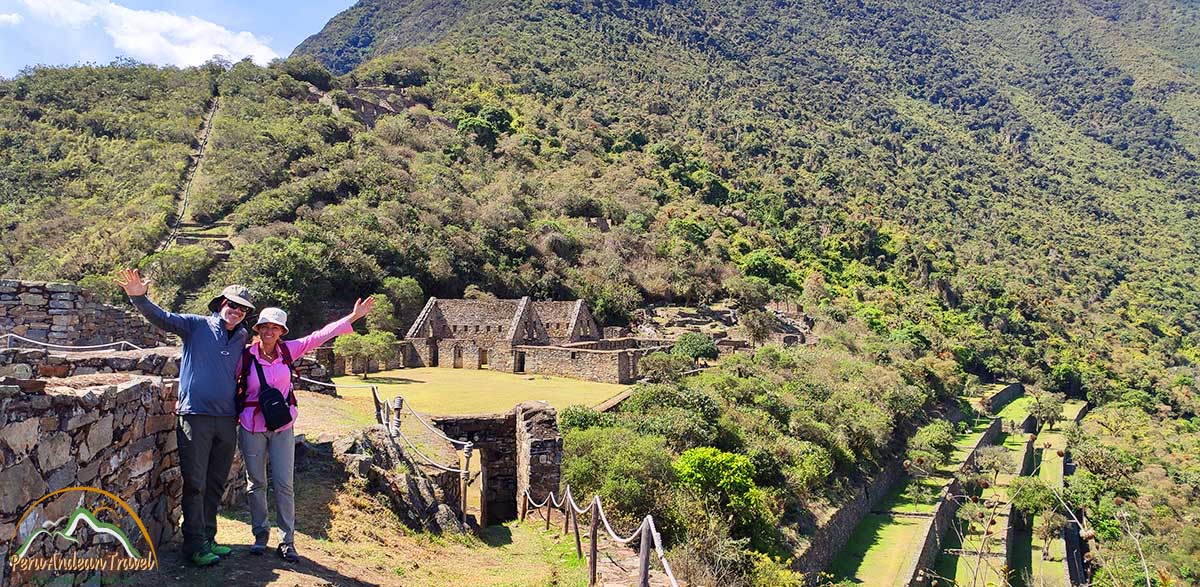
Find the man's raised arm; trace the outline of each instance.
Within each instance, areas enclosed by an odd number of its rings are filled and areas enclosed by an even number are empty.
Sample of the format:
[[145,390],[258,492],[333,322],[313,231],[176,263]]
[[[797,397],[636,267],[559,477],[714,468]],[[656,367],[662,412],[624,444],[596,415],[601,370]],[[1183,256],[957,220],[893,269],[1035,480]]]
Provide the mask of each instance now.
[[153,324],[158,327],[181,336],[186,336],[189,331],[188,319],[182,315],[165,311],[147,298],[148,286],[151,280],[142,280],[137,269],[125,269],[120,271],[120,277],[115,281],[129,297],[135,308]]

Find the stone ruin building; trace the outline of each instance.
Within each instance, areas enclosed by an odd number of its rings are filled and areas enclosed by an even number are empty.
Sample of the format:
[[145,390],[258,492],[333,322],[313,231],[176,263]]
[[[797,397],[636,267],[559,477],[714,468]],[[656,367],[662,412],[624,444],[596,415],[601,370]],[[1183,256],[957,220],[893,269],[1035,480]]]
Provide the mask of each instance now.
[[442,299],[431,297],[407,332],[401,350],[403,364],[407,367],[486,368],[505,372],[556,375],[612,383],[633,383],[640,375],[637,362],[646,354],[670,348],[673,341],[630,337],[607,338],[582,300],[568,301],[534,301],[529,298],[484,300]]

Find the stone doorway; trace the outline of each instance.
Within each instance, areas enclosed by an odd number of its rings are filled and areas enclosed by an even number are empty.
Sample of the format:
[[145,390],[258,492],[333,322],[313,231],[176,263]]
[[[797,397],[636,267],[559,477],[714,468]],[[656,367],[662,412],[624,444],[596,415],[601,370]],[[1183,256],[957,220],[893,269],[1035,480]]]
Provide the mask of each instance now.
[[453,349],[453,368],[458,369],[463,368],[463,352],[461,347],[455,346]]
[[439,366],[438,347],[436,341],[431,340],[427,343],[428,345],[428,349],[430,366],[435,367]]
[[488,350],[484,349],[478,349],[478,368],[483,369],[490,368],[489,361]]
[[[527,488],[537,499],[559,489],[562,448],[562,438],[558,430],[555,410],[543,402],[527,402],[504,414],[448,416],[432,416],[433,423],[449,437],[474,442],[479,468],[472,462],[472,470],[478,470],[480,524],[484,526],[499,524],[516,518],[520,499]],[[474,499],[469,488],[468,500]]]
[[525,373],[525,351],[515,351],[514,362],[514,373]]

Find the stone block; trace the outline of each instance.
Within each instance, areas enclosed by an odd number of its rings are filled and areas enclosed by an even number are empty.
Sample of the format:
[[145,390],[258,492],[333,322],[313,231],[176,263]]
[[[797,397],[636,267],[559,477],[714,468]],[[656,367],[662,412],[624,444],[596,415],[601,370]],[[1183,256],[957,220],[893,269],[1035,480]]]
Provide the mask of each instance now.
[[0,366],[0,377],[13,377],[17,379],[31,379],[33,376],[33,370],[30,365],[23,363],[14,363]]
[[48,283],[44,286],[46,291],[56,293],[81,293],[82,289],[74,285],[62,283]]
[[53,300],[53,299],[49,301],[49,308],[54,309],[60,309],[67,310],[74,309],[75,305],[73,302],[64,300]]
[[18,296],[18,297],[22,304],[32,306],[45,305],[49,300],[43,295],[32,293],[25,293]]
[[151,416],[146,419],[145,430],[145,434],[149,435],[168,430],[174,429],[175,425],[175,416],[172,414],[161,414],[159,415]]
[[0,427],[0,442],[9,447],[18,459],[26,455],[37,442],[40,426],[40,420],[35,417],[17,422],[11,422]]
[[78,471],[78,480],[81,485],[87,485],[93,482],[99,474],[100,465],[100,461],[98,460],[80,468]]
[[72,431],[85,425],[95,422],[99,419],[98,413],[91,411],[85,411],[85,412],[67,419],[66,424],[63,429],[67,431]]
[[61,432],[54,432],[38,441],[36,454],[39,467],[44,471],[54,470],[71,460],[71,438],[68,434]]
[[7,517],[14,515],[18,515],[35,500],[47,494],[47,486],[44,480],[30,459],[25,458],[12,467],[0,471],[0,515]]
[[85,441],[80,447],[79,452],[81,461],[86,462],[91,461],[93,457],[112,442],[113,426],[113,416],[109,414],[101,418],[89,428]]
[[38,376],[41,378],[56,378],[66,377],[70,375],[71,368],[69,364],[49,365],[51,364],[42,364],[37,367]]
[[47,488],[47,493],[75,485],[76,475],[78,468],[78,464],[73,461],[68,461],[66,464],[50,473],[46,478]]

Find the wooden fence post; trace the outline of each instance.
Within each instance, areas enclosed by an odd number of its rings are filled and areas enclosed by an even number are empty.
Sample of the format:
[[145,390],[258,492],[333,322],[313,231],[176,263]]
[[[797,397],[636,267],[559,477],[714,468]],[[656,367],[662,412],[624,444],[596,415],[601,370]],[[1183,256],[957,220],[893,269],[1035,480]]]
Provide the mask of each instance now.
[[570,506],[569,514],[574,521],[574,534],[577,558],[582,558],[583,556],[581,545],[581,539],[578,520],[578,515],[573,506]]
[[638,583],[638,587],[650,587],[649,579],[650,575],[650,551],[653,547],[650,526],[647,520],[644,519],[641,527],[639,556]]
[[588,586],[592,587],[596,584],[597,578],[598,533],[598,509],[596,506],[597,501],[593,500],[590,510],[589,547],[588,569],[589,575]]
[[550,513],[553,506],[553,492],[547,498],[545,505],[545,529],[547,532],[550,528]]
[[528,492],[522,494],[519,508],[520,512],[520,520],[522,523],[526,521],[527,512],[528,508]]

